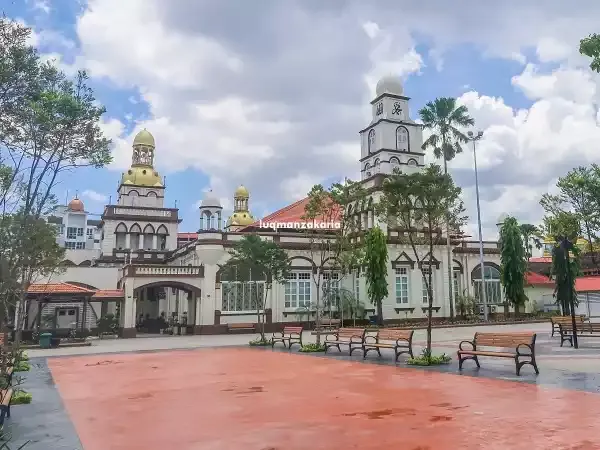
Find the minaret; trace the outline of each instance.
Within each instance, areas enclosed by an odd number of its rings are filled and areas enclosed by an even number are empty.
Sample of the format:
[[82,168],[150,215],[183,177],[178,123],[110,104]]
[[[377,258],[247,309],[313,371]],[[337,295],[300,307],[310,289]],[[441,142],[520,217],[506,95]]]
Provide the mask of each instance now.
[[205,231],[222,230],[222,206],[220,201],[213,193],[211,189],[203,199],[199,208],[200,218],[200,225],[199,232]]
[[422,126],[411,119],[409,112],[409,97],[405,96],[401,80],[395,76],[388,76],[381,79],[376,86],[376,95],[372,103],[372,120],[368,127],[361,131],[361,179],[367,181],[379,174],[392,174],[396,168],[404,173],[412,173],[424,166],[424,153],[421,148],[422,142]]
[[227,222],[227,231],[236,231],[252,224],[256,221],[249,210],[249,192],[242,184],[235,190],[234,197],[234,211]]

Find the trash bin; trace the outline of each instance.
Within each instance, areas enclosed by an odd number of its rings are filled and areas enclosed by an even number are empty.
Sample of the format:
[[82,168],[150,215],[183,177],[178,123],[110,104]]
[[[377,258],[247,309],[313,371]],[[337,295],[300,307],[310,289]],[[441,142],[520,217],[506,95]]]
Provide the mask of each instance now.
[[39,342],[40,348],[47,349],[51,348],[51,342],[52,334],[50,333],[41,333],[39,337]]

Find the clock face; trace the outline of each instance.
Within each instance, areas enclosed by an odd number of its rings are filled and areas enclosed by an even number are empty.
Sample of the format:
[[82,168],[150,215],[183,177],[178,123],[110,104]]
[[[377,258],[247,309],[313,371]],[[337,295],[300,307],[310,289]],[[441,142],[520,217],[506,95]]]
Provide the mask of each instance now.
[[383,103],[380,102],[376,107],[376,115],[378,116],[382,114],[383,112]]

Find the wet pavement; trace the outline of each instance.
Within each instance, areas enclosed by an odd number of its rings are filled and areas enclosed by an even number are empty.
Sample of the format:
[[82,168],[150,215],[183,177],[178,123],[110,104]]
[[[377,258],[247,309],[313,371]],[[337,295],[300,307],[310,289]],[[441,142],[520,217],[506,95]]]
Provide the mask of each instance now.
[[526,371],[517,382],[511,362],[482,359],[482,370],[466,368],[460,377],[454,364],[435,369],[407,368],[404,364],[393,365],[388,354],[381,363],[374,355],[364,364],[361,356],[318,356],[278,350],[242,348],[221,348],[150,353],[137,353],[56,358],[49,360],[49,365],[62,397],[86,450],[125,449],[238,449],[277,450],[370,448],[427,449],[600,449],[600,432],[595,428],[600,416],[600,402],[598,378],[589,373],[571,373],[566,378],[558,371],[540,366],[541,374],[537,378]]

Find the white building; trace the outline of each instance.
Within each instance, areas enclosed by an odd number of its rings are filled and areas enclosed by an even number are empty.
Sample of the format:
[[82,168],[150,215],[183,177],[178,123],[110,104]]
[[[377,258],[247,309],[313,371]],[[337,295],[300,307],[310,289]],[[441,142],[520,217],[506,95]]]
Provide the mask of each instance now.
[[[187,323],[188,332],[207,334],[228,332],[226,324],[256,322],[251,296],[254,289],[264,290],[263,282],[246,283],[221,277],[220,266],[227,261],[231,247],[248,232],[257,233],[267,240],[275,241],[288,252],[293,270],[287,283],[272,286],[267,304],[268,329],[303,320],[316,301],[315,267],[322,265],[328,269],[321,276],[331,286],[338,286],[355,292],[368,308],[375,309],[367,302],[365,282],[359,271],[342,279],[329,263],[320,261],[312,254],[306,236],[292,230],[278,231],[257,229],[257,222],[250,212],[250,196],[246,187],[240,186],[234,194],[235,212],[223,223],[221,204],[210,192],[202,202],[199,213],[200,225],[198,233],[183,233],[178,245],[179,210],[164,207],[164,194],[166,186],[154,167],[155,141],[149,131],[143,130],[134,138],[131,168],[122,176],[117,204],[106,206],[99,225],[101,236],[99,248],[94,250],[91,267],[84,265],[70,267],[50,282],[62,281],[90,289],[87,294],[72,293],[71,305],[86,295],[84,305],[95,300],[94,313],[86,314],[87,325],[78,319],[77,326],[88,326],[90,316],[98,317],[107,312],[118,312],[123,337],[133,337],[140,328],[140,319],[176,318]],[[359,218],[364,230],[378,223],[373,207],[384,179],[397,166],[404,171],[419,170],[424,166],[421,126],[412,120],[409,113],[409,98],[404,95],[400,79],[387,77],[378,82],[371,123],[361,133],[361,179],[371,198],[362,205],[355,205],[347,212]],[[383,304],[384,318],[388,320],[425,317],[429,311],[420,267],[424,266],[433,273],[434,317],[448,316],[450,311],[445,246],[436,247],[429,264],[426,249],[416,257],[402,238],[403,232],[380,224],[388,236],[389,254],[388,280],[390,284],[389,295]],[[481,280],[478,243],[456,239],[453,243],[452,271],[454,292],[478,296]],[[485,242],[487,300],[492,312],[501,311],[502,296],[499,273],[499,253],[497,242]],[[263,218],[265,222],[295,222],[304,215],[305,199]],[[45,294],[40,287],[28,310],[27,327],[35,326],[36,304]],[[100,292],[93,296],[95,290],[110,290],[110,295]],[[102,303],[104,294],[111,302]]]

